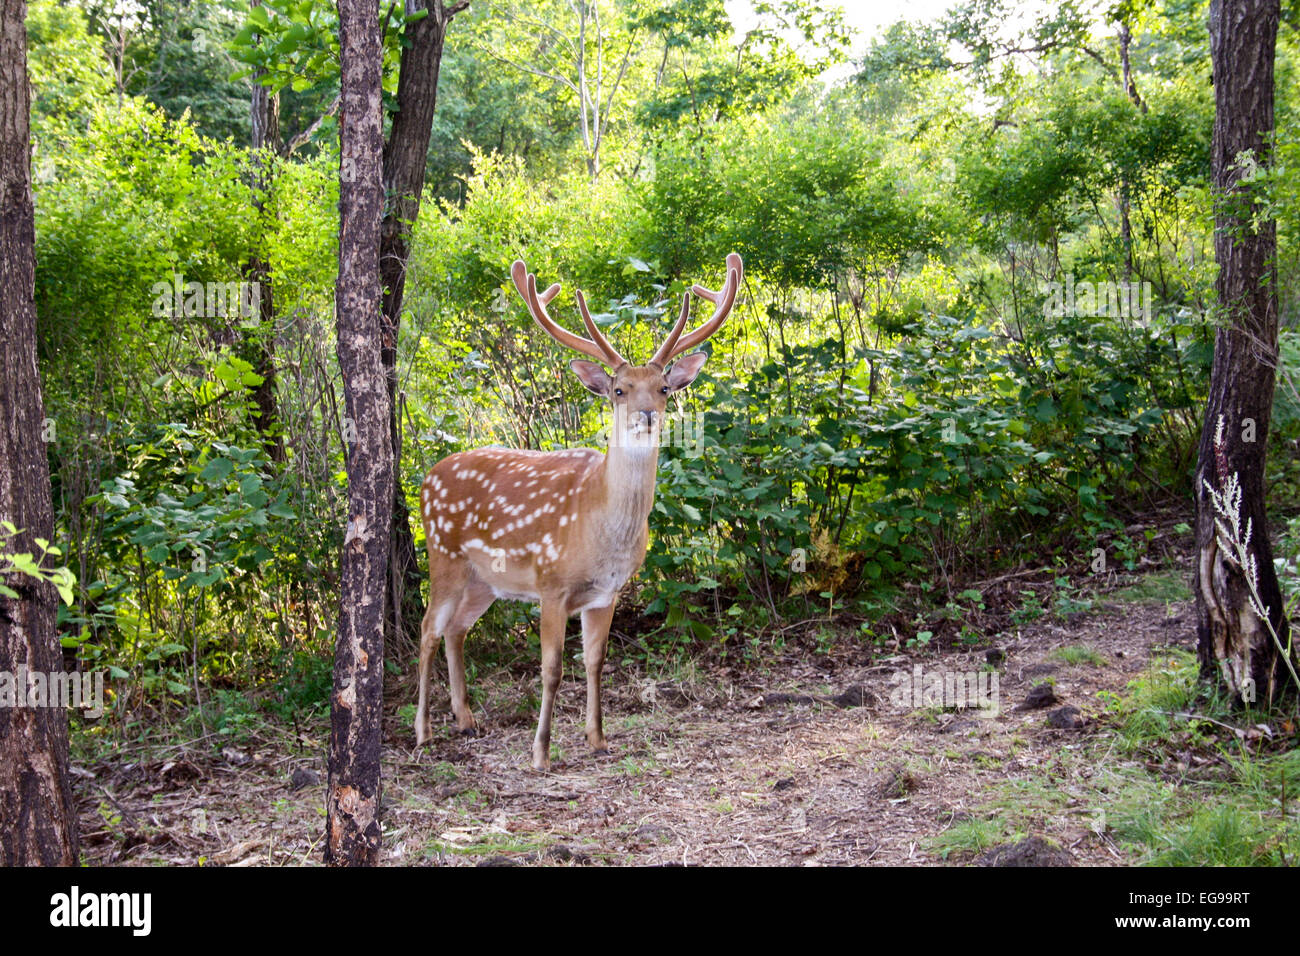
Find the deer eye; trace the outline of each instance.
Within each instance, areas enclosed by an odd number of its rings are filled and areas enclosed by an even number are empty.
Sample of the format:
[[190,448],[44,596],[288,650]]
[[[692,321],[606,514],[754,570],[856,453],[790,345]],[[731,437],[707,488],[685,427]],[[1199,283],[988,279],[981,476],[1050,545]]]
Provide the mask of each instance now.
[[661,394],[667,395],[669,393],[669,389],[668,386],[663,386],[661,389]]
[[622,389],[617,387],[614,391],[614,392],[616,396],[622,396],[624,393]]

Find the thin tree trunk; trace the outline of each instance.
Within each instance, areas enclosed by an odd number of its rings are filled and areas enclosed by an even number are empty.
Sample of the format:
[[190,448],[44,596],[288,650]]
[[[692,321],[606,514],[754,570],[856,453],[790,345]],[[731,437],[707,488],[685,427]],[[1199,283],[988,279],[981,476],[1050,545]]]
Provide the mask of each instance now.
[[[1121,171],[1118,203],[1119,209],[1121,242],[1124,258],[1124,282],[1128,283],[1132,281],[1134,269],[1133,260],[1133,246],[1131,216],[1131,185],[1126,171]],[[1121,21],[1117,33],[1122,69],[1121,82],[1125,92],[1133,103],[1141,112],[1146,113],[1147,107],[1139,94],[1133,77],[1130,56],[1131,34],[1129,26]]]
[[[1197,533],[1196,597],[1199,659],[1205,676],[1218,672],[1233,695],[1245,701],[1272,701],[1284,685],[1283,659],[1264,623],[1249,609],[1248,584],[1239,566],[1222,548],[1215,530],[1215,516],[1206,481],[1220,491],[1234,473],[1242,484],[1241,527],[1251,526],[1250,548],[1257,560],[1259,593],[1279,636],[1286,642],[1288,632],[1267,528],[1265,506],[1265,460],[1277,358],[1278,308],[1275,288],[1276,226],[1272,220],[1253,221],[1261,198],[1257,184],[1243,183],[1237,156],[1249,149],[1262,166],[1270,163],[1274,116],[1274,51],[1279,18],[1279,0],[1212,0],[1209,25],[1216,104],[1212,159],[1216,201],[1215,252],[1220,269],[1216,285],[1222,321],[1217,332],[1208,404],[1199,443],[1196,479]],[[1222,419],[1223,443],[1216,448],[1215,435]]]
[[379,819],[385,577],[389,550],[393,486],[392,445],[389,436],[390,401],[380,356],[381,328],[379,265],[380,222],[382,215],[382,130],[380,33],[377,0],[339,0],[341,65],[340,126],[341,140],[339,270],[336,291],[337,352],[344,385],[347,415],[344,425],[348,479],[348,520],[341,557],[341,605],[334,665],[325,858],[332,865],[374,865],[382,842]]
[[[440,0],[429,0],[427,16],[409,25],[404,38],[409,44],[402,53],[397,94],[397,108],[383,155],[383,183],[388,202],[381,230],[380,265],[383,287],[383,340],[381,352],[391,409],[390,434],[394,457],[394,473],[400,480],[402,444],[396,361],[411,230],[418,216],[436,104],[438,76],[447,29],[453,17],[469,5],[463,1],[447,5]],[[389,569],[385,634],[390,650],[400,650],[407,634],[418,634],[424,610],[420,595],[423,581],[401,480],[395,482],[393,498],[393,528]]]
[[[33,539],[53,539],[54,525],[41,383],[36,358],[36,317],[34,297],[35,237],[30,171],[29,90],[26,69],[25,1],[0,0],[0,344],[0,520],[10,522],[21,532],[12,539],[0,532],[0,548],[11,552],[41,554]],[[79,859],[75,809],[68,777],[68,728],[66,712],[59,707],[0,707],[0,865],[77,865]],[[62,654],[54,626],[58,599],[54,586],[14,573],[2,582],[20,596],[16,599],[0,596],[0,671],[14,676],[20,666],[46,675],[62,670]]]
[[[263,380],[253,391],[258,429],[272,461],[284,462],[285,453],[276,396],[276,370],[275,366],[276,324],[273,293],[269,264],[260,248],[245,267],[246,281],[257,283],[258,322],[256,328],[246,333],[244,343],[245,360],[251,362],[254,372]],[[264,222],[266,198],[273,184],[275,157],[280,153],[279,96],[258,81],[266,71],[260,69],[254,72],[250,108],[253,173],[251,185],[254,191],[253,204],[259,224]],[[251,6],[260,6],[262,0],[252,0]],[[264,229],[259,229],[259,241],[264,234]]]

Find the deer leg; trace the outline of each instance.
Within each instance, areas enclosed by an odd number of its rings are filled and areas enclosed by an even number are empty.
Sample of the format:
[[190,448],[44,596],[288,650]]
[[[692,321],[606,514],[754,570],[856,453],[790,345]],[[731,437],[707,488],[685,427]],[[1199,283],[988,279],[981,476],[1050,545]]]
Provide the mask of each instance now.
[[433,661],[436,656],[440,640],[436,624],[439,608],[435,602],[431,600],[422,621],[419,663],[419,697],[415,720],[416,744],[420,747],[432,737],[432,726],[428,710],[429,683],[431,676]]
[[458,731],[463,734],[473,734],[477,726],[468,700],[464,658],[464,645],[468,631],[495,600],[495,595],[489,587],[472,574],[465,586],[461,599],[448,625],[444,648],[448,664],[449,686],[452,710],[456,718]]
[[533,748],[533,768],[542,772],[550,768],[550,756],[549,752],[552,718],[555,699],[562,672],[562,655],[567,615],[563,600],[543,599],[541,606],[540,637],[542,660],[542,696],[540,717]]
[[586,736],[590,748],[597,753],[608,753],[608,746],[602,728],[601,687],[601,676],[607,648],[608,634],[614,611],[614,602],[605,608],[582,611],[583,653],[587,682]]
[[444,644],[448,668],[451,707],[456,719],[458,733],[472,735],[476,729],[476,722],[468,701],[467,684],[465,675],[464,648],[467,632],[449,634]]

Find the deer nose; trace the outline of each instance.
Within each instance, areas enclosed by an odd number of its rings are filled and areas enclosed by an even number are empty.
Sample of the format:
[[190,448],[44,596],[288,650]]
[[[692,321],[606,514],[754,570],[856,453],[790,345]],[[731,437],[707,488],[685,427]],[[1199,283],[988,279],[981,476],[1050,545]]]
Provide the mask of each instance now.
[[647,427],[653,427],[657,419],[658,414],[657,410],[651,409],[644,409],[639,412]]

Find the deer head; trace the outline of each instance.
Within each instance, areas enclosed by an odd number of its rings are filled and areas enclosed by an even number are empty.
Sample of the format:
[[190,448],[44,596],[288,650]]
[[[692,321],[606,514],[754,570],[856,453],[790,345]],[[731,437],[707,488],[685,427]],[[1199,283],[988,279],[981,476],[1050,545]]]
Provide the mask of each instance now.
[[683,293],[680,315],[671,332],[647,363],[633,366],[609,343],[591,316],[582,291],[575,291],[577,306],[590,338],[581,337],[557,325],[545,309],[562,288],[558,283],[539,293],[536,278],[519,259],[511,268],[512,280],[536,322],[555,340],[597,361],[572,360],[569,366],[586,389],[610,401],[614,423],[610,448],[643,449],[657,448],[668,396],[692,384],[708,358],[704,352],[694,352],[673,363],[673,359],[709,338],[722,326],[733,306],[743,273],[742,258],[734,252],[727,256],[727,277],[720,292],[695,284],[690,291],[715,305],[715,313],[708,322],[686,335],[682,335],[689,318],[691,293]]

